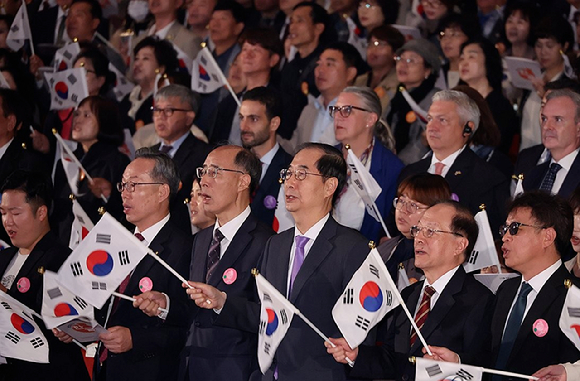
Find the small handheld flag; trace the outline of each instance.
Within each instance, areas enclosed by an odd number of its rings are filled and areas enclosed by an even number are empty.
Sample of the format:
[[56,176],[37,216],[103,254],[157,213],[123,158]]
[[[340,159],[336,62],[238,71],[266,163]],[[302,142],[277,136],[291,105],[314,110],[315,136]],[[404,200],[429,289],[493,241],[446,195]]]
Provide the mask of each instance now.
[[474,217],[479,229],[478,237],[475,243],[474,248],[466,262],[463,265],[466,272],[470,272],[479,270],[485,267],[494,266],[498,267],[498,272],[501,272],[501,266],[499,262],[498,256],[486,211],[482,204],[481,210]]
[[50,90],[51,100],[51,110],[60,110],[77,107],[80,102],[89,95],[86,77],[86,69],[82,68],[78,68],[74,69],[68,69],[60,72],[52,73],[44,73],[45,79]]

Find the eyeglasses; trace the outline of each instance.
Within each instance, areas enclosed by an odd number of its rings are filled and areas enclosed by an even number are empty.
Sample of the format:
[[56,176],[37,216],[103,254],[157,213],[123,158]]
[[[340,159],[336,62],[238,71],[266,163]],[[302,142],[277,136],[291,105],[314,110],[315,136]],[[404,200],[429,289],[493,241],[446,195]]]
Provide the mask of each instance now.
[[161,113],[166,117],[171,117],[174,113],[175,111],[188,112],[193,110],[182,109],[169,107],[165,108],[151,107],[152,114],[155,116],[156,115],[160,115]]
[[283,181],[287,181],[288,180],[294,175],[296,179],[297,180],[301,181],[305,179],[307,175],[312,175],[322,177],[326,177],[325,175],[308,172],[304,169],[298,169],[294,170],[290,169],[282,169],[280,172],[280,177]]
[[519,222],[513,222],[508,225],[501,225],[499,229],[499,233],[502,238],[508,231],[512,236],[516,236],[518,232],[520,227],[524,226],[525,227],[532,227],[538,229],[544,229],[542,228],[544,227],[540,226],[531,225]]
[[396,209],[401,210],[405,210],[407,213],[412,214],[416,213],[420,210],[429,209],[426,207],[422,207],[418,205],[414,202],[408,201],[406,201],[400,198],[395,198],[393,201],[393,205]]
[[370,42],[368,46],[369,47],[375,47],[386,46],[390,46],[390,44],[388,42],[380,40],[375,40]]
[[240,170],[228,169],[219,167],[215,167],[209,166],[211,167],[200,167],[196,168],[196,172],[198,177],[200,179],[207,174],[208,175],[212,178],[216,178],[220,171],[231,172],[243,174],[246,174],[242,171]]
[[442,2],[438,0],[420,0],[420,3],[424,6],[430,6],[434,8],[438,8],[439,7],[442,5]]
[[431,238],[434,234],[435,233],[445,233],[455,235],[460,237],[464,237],[462,234],[454,232],[432,229],[431,228],[416,226],[416,225],[411,227],[410,233],[413,238],[417,238],[418,234],[422,231],[425,238]]
[[459,38],[465,35],[463,32],[459,31],[452,31],[448,33],[441,31],[438,36],[439,40],[452,39]]
[[165,183],[157,182],[119,182],[115,185],[117,186],[117,190],[121,193],[125,190],[130,193],[134,193],[136,185],[162,185]]
[[419,64],[419,61],[413,58],[404,58],[400,56],[395,56],[394,59],[396,63],[405,63],[408,65],[412,65]]
[[345,118],[349,117],[352,112],[353,108],[354,109],[367,112],[372,112],[370,111],[356,106],[350,105],[346,105],[342,106],[329,106],[329,113],[330,117],[334,118],[337,111],[339,112],[341,116]]
[[376,5],[368,2],[363,2],[359,3],[359,8],[363,8],[364,7],[366,9],[370,9],[376,7]]

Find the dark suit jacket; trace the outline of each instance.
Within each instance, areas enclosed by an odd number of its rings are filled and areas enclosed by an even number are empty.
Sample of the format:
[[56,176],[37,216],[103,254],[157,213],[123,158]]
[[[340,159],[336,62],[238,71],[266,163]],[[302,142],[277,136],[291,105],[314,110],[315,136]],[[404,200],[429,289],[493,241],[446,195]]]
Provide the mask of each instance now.
[[[523,174],[524,178],[522,184],[525,191],[535,190],[539,189],[542,181],[550,165],[550,159],[540,165],[536,165],[545,148],[544,146],[540,144],[521,151],[518,157],[514,171],[516,175]],[[559,196],[566,198],[573,192],[580,183],[580,155],[577,155],[558,193]]]
[[[56,339],[51,330],[46,329],[41,319],[35,318],[36,322],[39,326],[48,342],[49,348],[49,364],[41,364],[8,358],[8,365],[0,366],[0,373],[7,375],[7,380],[42,380],[59,381],[64,380],[77,381],[89,380],[89,375],[85,366],[80,348],[73,344],[65,344]],[[41,314],[43,291],[43,278],[41,273],[42,269],[57,272],[60,267],[70,252],[69,248],[59,243],[55,236],[50,231],[36,244],[21,268],[8,292],[8,294],[36,312]],[[12,259],[18,252],[18,248],[10,247],[0,252],[0,276],[4,274]],[[16,282],[25,277],[30,281],[30,289],[25,292],[19,292]]]
[[[198,139],[188,132],[188,135],[172,158],[177,167],[181,183],[181,186],[175,197],[171,202],[171,221],[185,233],[191,234],[191,225],[190,218],[187,207],[184,204],[184,200],[190,196],[193,180],[197,177],[196,172],[196,167],[202,167],[205,160],[210,151],[210,146]],[[161,144],[157,144],[151,148],[158,150]]]
[[[487,366],[487,351],[489,347],[489,333],[494,301],[494,296],[488,289],[464,271],[461,265],[457,270],[438,299],[433,309],[429,314],[421,332],[429,345],[446,347],[459,354],[463,363]],[[415,376],[415,366],[408,361],[409,356],[422,357],[422,343],[418,338],[410,348],[411,323],[400,306],[394,312],[393,321],[388,329],[387,340],[382,347],[361,346],[351,375],[356,377],[375,378],[394,378],[398,380],[413,380]],[[402,290],[402,297],[412,314],[418,303],[424,281],[420,281]]]
[[[188,336],[186,352],[188,356],[189,370],[181,369],[189,374],[189,380],[232,380],[248,380],[251,373],[257,369],[257,334],[236,329],[214,326],[213,322],[217,315],[211,310],[199,309],[190,300],[188,304],[193,318]],[[274,233],[270,228],[264,225],[251,213],[237,232],[207,283],[226,293],[230,297],[239,297],[256,303],[258,298],[254,278],[250,271],[258,265],[266,242]],[[206,283],[207,256],[213,235],[213,225],[195,235],[190,268],[190,280]],[[231,284],[225,283],[222,275],[229,269],[234,269],[237,273],[237,279]]]
[[256,191],[251,204],[252,212],[257,218],[268,226],[272,226],[275,213],[275,208],[268,208],[264,202],[266,197],[270,196],[277,200],[281,185],[279,182],[280,174],[280,170],[289,167],[293,157],[289,154],[280,146],[273,158],[267,170]]
[[[339,224],[330,216],[305,259],[303,264],[295,279],[292,292],[288,299],[317,327],[328,337],[338,337],[342,336],[332,317],[332,309],[354,273],[366,258],[369,251],[367,240],[356,231]],[[299,317],[295,316],[285,337],[278,347],[272,368],[263,376],[263,380],[272,381],[273,369],[277,366],[279,380],[330,381],[345,380],[347,376],[344,365],[338,363],[327,353],[322,339]],[[294,229],[290,229],[271,238],[267,243],[261,265],[261,273],[281,294],[286,295],[291,250],[294,240]],[[260,310],[259,305],[242,300],[228,297],[226,304],[216,323],[243,326],[248,330],[258,331]]]
[[[460,203],[468,207],[474,215],[478,213],[480,204],[485,204],[492,231],[497,238],[499,226],[505,221],[505,208],[510,196],[509,191],[510,181],[496,169],[477,156],[472,150],[466,147],[458,156],[445,177],[450,186],[451,191],[457,195]],[[430,166],[432,152],[427,157],[404,168],[399,177],[399,183],[408,176],[419,173],[427,172]]]
[[[141,310],[134,308],[131,302],[121,299],[116,309],[109,318],[108,327],[120,326],[130,328],[133,348],[127,352],[119,354],[109,353],[106,363],[106,380],[171,380],[175,379],[179,362],[179,354],[184,345],[187,320],[184,316],[174,319],[170,322],[165,322],[156,317],[148,317]],[[169,296],[171,303],[185,303],[187,298],[180,281],[151,256],[146,255],[137,266],[132,274],[124,294],[132,296],[142,294],[138,283],[147,276],[153,283],[153,290],[163,292]],[[169,222],[158,233],[149,246],[156,253],[181,275],[186,278],[191,247],[191,235],[184,234]],[[108,303],[98,312],[101,324],[103,324],[108,308]],[[170,312],[173,305],[170,303]]]
[[[574,345],[562,332],[559,327],[559,321],[567,291],[563,281],[567,279],[573,280],[563,264],[546,282],[530,308],[523,321],[506,366],[505,370],[525,374],[531,374],[543,367],[554,364],[579,361],[580,357],[580,352]],[[510,309],[521,282],[521,277],[517,277],[505,281],[497,291],[497,303],[493,317],[491,329],[493,358],[492,367],[495,363],[498,354],[505,325],[508,318]],[[540,319],[546,320],[549,328],[547,334],[543,337],[536,336],[533,331],[533,324]],[[505,380],[517,380],[506,377]]]

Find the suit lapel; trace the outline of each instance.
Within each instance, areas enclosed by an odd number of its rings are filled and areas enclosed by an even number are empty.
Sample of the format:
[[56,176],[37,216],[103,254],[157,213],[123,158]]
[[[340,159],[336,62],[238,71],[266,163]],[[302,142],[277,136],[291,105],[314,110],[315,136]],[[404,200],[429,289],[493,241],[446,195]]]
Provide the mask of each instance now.
[[550,164],[550,160],[547,160],[546,162],[534,167],[530,172],[527,177],[524,176],[523,184],[524,190],[539,189],[543,178],[548,170]]
[[205,283],[205,278],[207,270],[207,257],[213,234],[214,226],[210,226],[196,234],[194,247],[193,245],[192,259],[190,267],[190,278],[191,280]]
[[578,154],[575,159],[558,193],[560,196],[565,197],[569,196],[574,190],[577,186],[580,180],[580,154]]
[[273,267],[271,273],[266,277],[277,290],[283,295],[287,295],[287,291],[288,277],[290,258],[294,237],[294,229],[290,229],[278,235],[280,242],[280,244],[272,248],[271,262]]
[[[402,334],[396,336],[400,338],[398,349],[396,346],[396,350],[400,350],[404,353],[410,353],[410,336],[413,329],[409,320],[407,316],[403,311],[398,316],[396,323],[398,331]],[[419,299],[423,285],[424,281],[421,281],[409,287],[414,287],[405,302],[411,314],[414,316],[415,310],[419,302]]]
[[512,280],[511,279],[506,281],[505,285],[502,285],[503,288],[501,297],[497,298],[497,302],[494,315],[492,330],[492,348],[499,348],[503,336],[503,332],[508,318],[508,315],[521,282],[521,277],[517,277]]
[[458,155],[454,162],[449,169],[445,177],[445,178],[449,184],[451,189],[456,191],[453,193],[458,193],[457,190],[464,188],[464,184],[468,184],[469,182],[465,180],[465,176],[468,172],[468,169],[472,167],[473,157],[472,155],[475,155],[470,149],[469,147],[465,147],[463,151]]

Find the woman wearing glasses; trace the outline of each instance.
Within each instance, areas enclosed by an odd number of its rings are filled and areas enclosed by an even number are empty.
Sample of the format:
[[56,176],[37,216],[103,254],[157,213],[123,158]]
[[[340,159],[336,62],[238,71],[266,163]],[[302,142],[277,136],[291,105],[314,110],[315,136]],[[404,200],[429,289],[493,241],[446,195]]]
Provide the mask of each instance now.
[[[392,201],[395,208],[395,222],[400,235],[379,244],[378,249],[394,281],[399,284],[406,284],[407,280],[417,281],[421,274],[414,268],[414,253],[413,240],[411,232],[413,226],[416,226],[423,215],[426,209],[438,202],[451,199],[451,192],[448,184],[443,177],[426,173],[422,173],[408,177],[401,182],[397,190],[397,197]],[[400,263],[404,269],[407,279],[399,279],[398,270]]]
[[[397,178],[403,166],[402,162],[392,153],[393,141],[389,130],[380,119],[381,111],[380,100],[374,91],[367,87],[347,87],[339,95],[335,106],[329,106],[330,114],[334,119],[335,138],[340,142],[338,147],[343,153],[346,159],[349,153],[346,148],[347,144],[352,152],[382,188],[382,192],[375,201],[378,210],[381,216],[387,216],[391,208],[391,201],[395,193]],[[347,184],[343,190],[334,209],[334,217],[340,223],[360,231],[367,239],[377,242],[379,238],[385,235],[380,222],[376,221],[366,210],[364,202],[355,189],[352,177],[349,172]]]
[[[435,85],[441,64],[437,48],[427,40],[417,39],[406,42],[401,49],[397,50],[395,59],[396,65],[396,72],[399,83],[399,88],[386,112],[386,121],[393,132],[396,143],[396,155],[406,164],[411,164],[421,159],[428,150],[427,144],[424,138],[424,130],[426,122],[421,114],[427,112],[431,104],[431,98],[438,90]],[[409,96],[422,112],[416,112],[400,90],[401,86],[405,88]]]
[[94,180],[105,180],[114,185],[121,180],[123,172],[129,162],[129,158],[118,150],[124,139],[118,108],[115,102],[99,96],[89,96],[80,103],[73,116],[72,131],[72,139],[78,143],[78,148],[73,152],[88,173],[79,173],[77,178],[71,179],[67,178],[62,162],[58,163],[55,171],[54,190],[55,194],[53,212],[51,216],[51,223],[57,231],[59,237],[64,244],[69,244],[73,219],[72,205],[69,195],[73,193],[72,188],[78,188],[78,195],[77,200],[92,221],[96,223],[99,218],[98,208],[102,207],[120,221],[124,221],[121,197],[117,189],[113,189],[105,202],[103,198],[97,197],[91,192],[87,174]]

